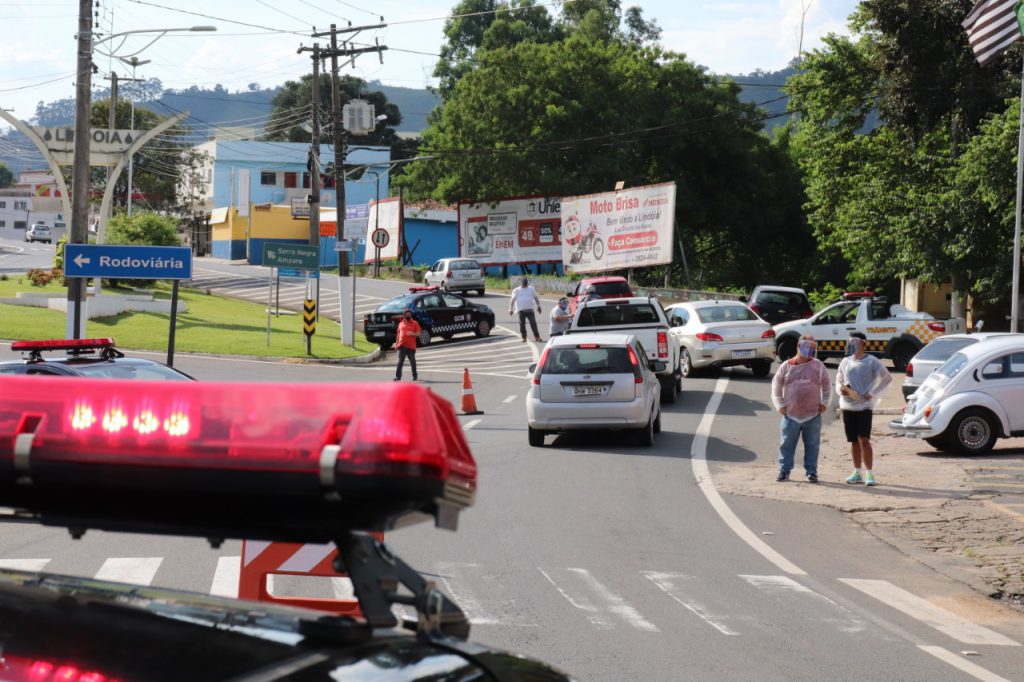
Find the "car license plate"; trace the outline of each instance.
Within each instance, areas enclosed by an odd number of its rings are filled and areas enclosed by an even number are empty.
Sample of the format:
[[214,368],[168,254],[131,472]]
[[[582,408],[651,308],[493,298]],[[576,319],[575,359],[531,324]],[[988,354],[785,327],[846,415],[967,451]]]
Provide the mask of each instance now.
[[602,395],[603,393],[604,387],[600,386],[573,386],[572,394],[575,396]]
[[736,359],[751,358],[755,356],[755,350],[733,350],[732,353],[732,358]]
[[379,337],[383,337],[386,333],[382,331],[373,331],[375,332],[371,332],[371,337],[375,338]]

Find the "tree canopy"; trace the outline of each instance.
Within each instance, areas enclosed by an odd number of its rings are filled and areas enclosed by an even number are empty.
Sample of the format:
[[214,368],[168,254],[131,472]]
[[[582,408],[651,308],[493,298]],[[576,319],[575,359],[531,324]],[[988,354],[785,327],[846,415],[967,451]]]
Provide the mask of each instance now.
[[13,172],[2,162],[0,162],[0,188],[5,188],[11,186],[15,180]]

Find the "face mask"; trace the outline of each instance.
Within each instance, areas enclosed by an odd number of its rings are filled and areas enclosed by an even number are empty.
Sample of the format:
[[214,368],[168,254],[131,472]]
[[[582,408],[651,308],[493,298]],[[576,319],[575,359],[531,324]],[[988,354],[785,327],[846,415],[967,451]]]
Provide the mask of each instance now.
[[813,358],[816,354],[816,345],[814,341],[807,340],[803,340],[798,343],[798,352],[802,357]]
[[846,356],[852,356],[856,354],[859,347],[859,339],[849,339],[846,344],[845,352]]

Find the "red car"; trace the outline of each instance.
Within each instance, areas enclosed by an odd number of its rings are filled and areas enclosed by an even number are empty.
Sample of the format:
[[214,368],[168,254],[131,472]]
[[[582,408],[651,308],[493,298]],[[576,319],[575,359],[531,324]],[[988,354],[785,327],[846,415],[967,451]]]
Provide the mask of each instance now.
[[588,298],[622,298],[634,296],[628,281],[622,276],[604,276],[582,279],[568,295],[570,304],[570,311],[574,313],[579,303]]

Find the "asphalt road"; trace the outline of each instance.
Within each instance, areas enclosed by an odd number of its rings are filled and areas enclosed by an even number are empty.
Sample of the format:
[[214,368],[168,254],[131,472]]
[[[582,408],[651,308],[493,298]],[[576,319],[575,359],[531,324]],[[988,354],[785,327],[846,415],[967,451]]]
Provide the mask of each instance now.
[[[525,370],[540,348],[519,341],[503,301],[494,296],[499,326],[492,338],[445,341],[419,351],[422,384],[459,405],[462,367],[469,367],[481,415],[459,417],[481,469],[477,504],[461,516],[457,534],[421,525],[388,534],[387,541],[403,558],[438,581],[470,615],[475,640],[541,658],[584,680],[1024,680],[1024,619],[872,538],[839,513],[814,506],[718,495],[713,484],[718,462],[743,462],[775,447],[777,421],[767,405],[768,379],[756,379],[743,369],[687,380],[680,403],[664,407],[663,430],[653,448],[636,447],[628,434],[549,436],[547,448],[528,447],[524,420]],[[236,589],[240,544],[234,541],[212,551],[202,541],[91,532],[74,542],[62,531],[20,525],[6,527],[0,538],[0,564],[227,594]],[[307,365],[179,355],[175,365],[204,381],[339,382],[391,380],[393,358],[368,366]],[[276,591],[327,596],[343,592],[344,583],[276,580]],[[385,297],[401,283],[367,282],[367,294]],[[0,344],[0,360],[11,357],[8,346]]]

